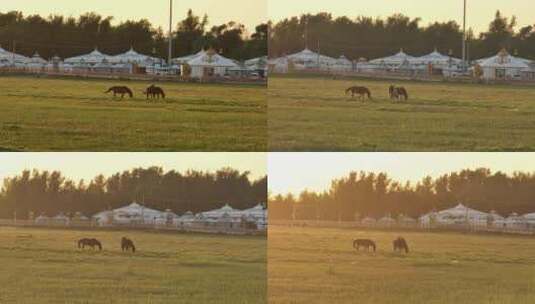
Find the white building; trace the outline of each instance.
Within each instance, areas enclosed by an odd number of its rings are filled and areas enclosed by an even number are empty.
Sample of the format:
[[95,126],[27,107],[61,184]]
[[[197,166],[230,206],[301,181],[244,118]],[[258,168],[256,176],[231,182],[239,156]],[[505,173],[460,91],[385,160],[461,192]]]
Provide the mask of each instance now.
[[336,61],[333,67],[334,71],[339,72],[351,72],[353,69],[353,63],[343,55],[341,55]]
[[0,46],[0,65],[5,66],[23,66],[30,62],[30,58],[27,57],[22,55],[7,51]]
[[460,204],[455,207],[448,209],[436,212],[432,212],[427,214],[420,217],[420,223],[425,226],[429,225],[433,226],[434,225],[444,226],[451,225],[461,225],[484,226],[488,226],[488,219],[490,214],[473,209],[467,207],[462,204]]
[[433,69],[438,69],[442,70],[447,69],[451,69],[455,68],[461,64],[462,60],[454,57],[441,54],[436,48],[434,51],[428,54],[414,59],[413,63],[428,66],[432,66]]
[[522,74],[530,70],[529,60],[512,56],[503,48],[497,55],[483,60],[478,61],[477,65],[482,69],[482,78],[486,80],[518,80],[522,78]]
[[94,215],[93,217],[97,222],[97,223],[102,226],[119,224],[117,225],[143,224],[155,224],[157,219],[162,217],[166,218],[166,213],[153,209],[144,206],[135,202],[130,205],[112,210],[106,211],[101,212]]
[[337,60],[334,58],[327,56],[314,52],[307,48],[297,53],[291,54],[286,57],[293,63],[294,69],[299,70],[305,70],[310,69],[314,70],[329,71],[335,67]]
[[398,69],[403,66],[411,66],[417,63],[417,58],[406,54],[402,48],[399,52],[391,56],[389,56],[372,60],[369,63],[376,65],[385,66],[391,69]]
[[[230,75],[229,71],[236,68],[240,68],[240,66],[230,59],[224,57],[218,54],[214,50],[210,50],[200,55],[195,57],[186,63],[191,67],[191,72],[190,77],[195,78],[201,78],[222,77]],[[185,74],[182,66],[182,75]]]
[[130,50],[124,53],[113,56],[112,57],[109,62],[113,64],[123,64],[127,63],[131,64],[135,64],[141,67],[151,66],[157,63],[162,64],[162,59],[142,54],[135,51],[132,46]]
[[92,66],[102,62],[105,61],[109,62],[113,60],[113,57],[102,53],[101,53],[96,47],[95,50],[90,53],[65,59],[64,62],[68,64],[71,64],[77,66],[88,66],[86,65]]

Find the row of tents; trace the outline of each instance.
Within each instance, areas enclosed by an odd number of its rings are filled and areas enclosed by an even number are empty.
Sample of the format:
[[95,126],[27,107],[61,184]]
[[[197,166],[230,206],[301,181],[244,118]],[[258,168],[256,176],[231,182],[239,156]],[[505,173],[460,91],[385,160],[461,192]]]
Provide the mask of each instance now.
[[432,211],[416,219],[404,215],[400,215],[395,219],[389,216],[378,219],[370,217],[366,217],[360,221],[361,225],[370,227],[375,226],[383,227],[404,226],[409,227],[418,226],[422,228],[426,228],[441,227],[445,228],[450,227],[461,227],[465,226],[509,230],[525,230],[535,228],[535,213],[521,215],[513,213],[506,217],[503,216],[494,211],[486,212],[476,210],[468,207],[462,204],[459,204],[455,207],[440,211]]
[[[401,49],[398,53],[386,57],[369,60],[362,58],[351,61],[342,54],[338,59],[316,53],[307,48],[300,52],[268,60],[268,69],[273,72],[280,73],[287,73],[293,71],[303,71],[310,70],[337,73],[376,73],[405,71],[433,73],[451,77],[462,73],[466,67],[461,59],[440,53],[437,49],[430,53],[419,57],[409,55]],[[519,80],[524,79],[531,80],[535,79],[535,61],[513,56],[503,49],[494,56],[480,59],[467,63],[471,74],[479,73],[478,77],[489,80]]]
[[48,217],[44,215],[40,215],[34,219],[35,224],[40,225],[61,225],[67,226],[72,223],[81,222],[91,222],[101,227],[126,226],[134,226],[138,225],[149,226],[156,226],[181,229],[186,230],[189,228],[193,229],[197,228],[202,229],[230,229],[228,230],[243,228],[265,231],[267,228],[267,209],[261,204],[249,209],[242,210],[233,208],[228,204],[218,209],[197,213],[187,212],[180,216],[174,213],[170,210],[161,211],[147,207],[141,204],[135,202],[123,207],[112,210],[108,210],[97,213],[90,218],[77,214],[72,217],[61,214],[54,217]]
[[13,67],[27,70],[32,72],[51,71],[67,73],[87,71],[105,73],[134,73],[188,75],[193,78],[222,77],[264,77],[267,69],[267,56],[252,59],[242,62],[224,57],[212,49],[200,51],[188,56],[172,59],[169,66],[163,59],[139,53],[132,48],[126,52],[115,55],[104,54],[96,48],[91,52],[62,60],[58,56],[45,60],[36,52],[31,58],[8,51],[0,47],[0,67]]

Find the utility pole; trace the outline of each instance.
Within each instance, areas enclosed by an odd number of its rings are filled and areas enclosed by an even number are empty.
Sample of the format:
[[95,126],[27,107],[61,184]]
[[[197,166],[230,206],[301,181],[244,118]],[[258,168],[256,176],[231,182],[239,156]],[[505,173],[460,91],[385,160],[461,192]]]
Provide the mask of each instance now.
[[169,40],[168,59],[168,64],[171,65],[172,57],[172,51],[173,33],[172,29],[173,23],[173,0],[170,0],[170,7],[169,26]]
[[467,47],[466,42],[467,44],[466,27],[466,14],[467,4],[467,0],[464,0],[463,19],[463,38],[462,49],[462,53],[463,71],[467,66],[467,61],[466,63],[467,58],[466,53]]

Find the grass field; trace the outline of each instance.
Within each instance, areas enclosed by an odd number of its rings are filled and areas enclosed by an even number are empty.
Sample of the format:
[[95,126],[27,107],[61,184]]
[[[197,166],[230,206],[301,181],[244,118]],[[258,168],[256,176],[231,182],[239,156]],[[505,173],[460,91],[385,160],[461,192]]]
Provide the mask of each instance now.
[[[188,303],[266,303],[266,241],[264,237],[237,237],[188,234],[160,234],[144,232],[104,232],[0,228],[0,303],[55,303]],[[75,249],[75,240],[83,237],[95,237],[103,243],[103,252]],[[120,252],[120,238],[126,235],[134,241],[138,250],[135,254]]]
[[[408,255],[392,253],[392,241],[399,233],[319,228],[289,228],[271,226],[268,243],[269,303],[343,303],[388,304],[526,304],[535,303],[535,238],[531,237],[437,233],[405,232],[401,233],[407,240],[411,251]],[[352,247],[353,238],[370,238],[376,240],[378,247],[377,253],[357,253]]]
[[[269,82],[269,151],[516,151],[535,150],[535,87],[478,85],[471,84],[404,82],[352,79],[337,80],[315,77],[301,78],[277,76],[271,76]],[[345,88],[355,85],[368,86],[371,90],[375,101],[363,103],[344,95]],[[390,84],[403,85],[409,90],[410,100],[405,103],[393,104],[388,97],[388,88]]]
[[[168,96],[165,102],[147,103],[141,93],[151,82],[96,80],[53,79],[26,77],[0,77],[0,150],[17,151],[205,151],[265,151],[267,146],[267,118],[266,87],[254,85],[228,85],[161,83]],[[102,93],[113,85],[128,85],[135,93],[135,99],[115,100]]]

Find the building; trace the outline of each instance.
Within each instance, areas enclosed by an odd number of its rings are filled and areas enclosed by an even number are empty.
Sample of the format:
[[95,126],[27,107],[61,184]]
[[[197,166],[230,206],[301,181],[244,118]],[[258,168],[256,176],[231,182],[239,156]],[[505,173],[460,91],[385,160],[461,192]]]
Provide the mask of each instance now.
[[481,69],[482,74],[481,78],[485,80],[521,80],[524,73],[530,70],[529,60],[512,56],[504,49],[503,49],[495,56],[481,60],[476,63],[475,69]]
[[465,206],[462,204],[458,204],[457,206],[452,208],[436,212],[431,212],[420,217],[420,223],[425,226],[451,226],[460,225],[483,226],[488,226],[489,213],[482,212]]
[[[201,54],[188,61],[187,64],[191,69],[190,77],[202,79],[205,78],[221,77],[230,76],[230,69],[240,68],[240,66],[232,60],[224,57],[218,54],[213,50],[209,50]],[[184,70],[184,66],[183,64],[181,74],[183,75],[187,75]]]

